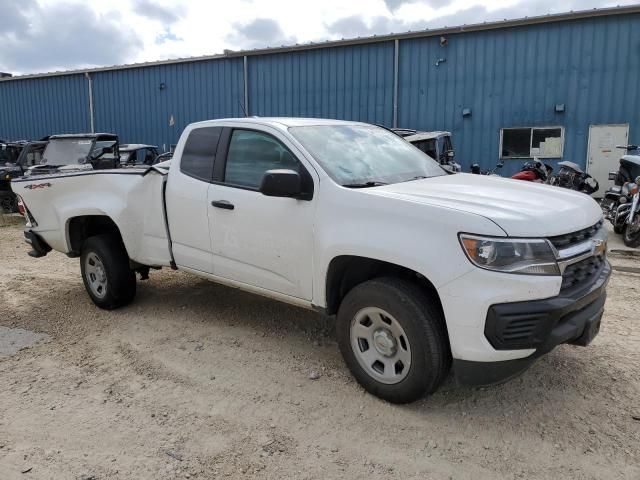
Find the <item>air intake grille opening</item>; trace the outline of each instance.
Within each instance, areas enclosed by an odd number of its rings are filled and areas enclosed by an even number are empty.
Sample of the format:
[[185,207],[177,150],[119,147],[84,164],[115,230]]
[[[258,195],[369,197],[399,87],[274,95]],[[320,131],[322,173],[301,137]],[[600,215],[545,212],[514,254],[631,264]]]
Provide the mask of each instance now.
[[585,284],[590,284],[595,277],[599,275],[605,263],[605,259],[604,256],[593,256],[573,264],[566,267],[562,277],[562,281],[561,292],[571,289],[580,287]]
[[574,232],[552,237],[548,238],[557,249],[561,249],[569,247],[594,237],[603,226],[603,219],[590,227]]

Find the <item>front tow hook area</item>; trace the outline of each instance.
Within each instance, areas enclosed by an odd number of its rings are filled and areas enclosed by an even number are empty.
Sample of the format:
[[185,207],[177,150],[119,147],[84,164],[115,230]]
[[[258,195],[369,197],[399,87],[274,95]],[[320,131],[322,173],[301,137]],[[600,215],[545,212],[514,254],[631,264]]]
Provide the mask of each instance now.
[[34,258],[39,258],[44,256],[53,249],[39,236],[33,232],[29,230],[24,232],[25,241],[32,247],[32,250],[28,252],[28,255]]

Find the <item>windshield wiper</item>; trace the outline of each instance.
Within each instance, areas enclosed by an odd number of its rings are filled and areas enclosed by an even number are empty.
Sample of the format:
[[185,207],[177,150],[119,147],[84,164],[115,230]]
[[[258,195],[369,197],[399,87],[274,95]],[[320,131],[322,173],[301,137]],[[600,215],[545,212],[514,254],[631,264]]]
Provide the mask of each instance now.
[[429,177],[421,175],[417,176],[402,181],[405,182],[417,180],[429,178]]
[[364,188],[380,186],[387,185],[388,183],[376,181],[366,181],[368,182],[358,183],[344,184],[341,186],[348,188]]

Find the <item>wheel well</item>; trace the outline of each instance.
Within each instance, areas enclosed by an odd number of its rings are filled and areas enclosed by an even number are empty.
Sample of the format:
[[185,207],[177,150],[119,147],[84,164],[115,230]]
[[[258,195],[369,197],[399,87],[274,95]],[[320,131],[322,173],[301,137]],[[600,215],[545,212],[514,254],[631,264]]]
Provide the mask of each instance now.
[[359,284],[377,277],[385,277],[392,276],[405,279],[417,285],[437,302],[437,306],[442,312],[442,307],[437,290],[427,278],[419,273],[405,267],[387,262],[369,258],[356,256],[342,256],[334,258],[331,262],[327,273],[326,294],[326,313],[331,315],[336,313],[343,299],[350,290]]
[[99,215],[90,215],[71,218],[68,225],[68,233],[70,249],[69,256],[79,256],[81,252],[82,246],[85,240],[92,236],[109,233],[116,234],[121,238],[121,234],[117,226],[110,217]]

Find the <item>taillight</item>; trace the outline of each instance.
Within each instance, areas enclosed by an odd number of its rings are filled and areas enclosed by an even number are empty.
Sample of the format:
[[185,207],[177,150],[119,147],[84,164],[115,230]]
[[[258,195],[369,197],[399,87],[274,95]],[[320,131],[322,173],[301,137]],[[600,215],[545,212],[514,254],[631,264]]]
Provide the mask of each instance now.
[[37,226],[37,222],[35,220],[28,209],[23,199],[17,194],[17,204],[19,213],[25,218],[26,223],[26,227],[31,228]]
[[23,201],[21,197],[19,196],[18,195],[17,208],[18,206],[18,211],[22,216],[26,217],[26,209]]

